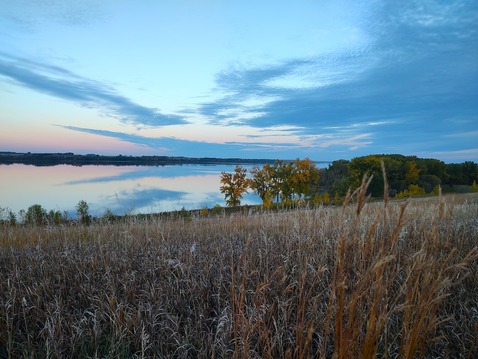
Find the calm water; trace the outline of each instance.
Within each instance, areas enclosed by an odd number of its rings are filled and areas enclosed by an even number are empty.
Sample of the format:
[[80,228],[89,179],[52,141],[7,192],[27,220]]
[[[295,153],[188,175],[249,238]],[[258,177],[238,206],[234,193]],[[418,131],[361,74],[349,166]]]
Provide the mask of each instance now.
[[[220,171],[233,172],[235,165],[192,165],[149,167],[141,166],[76,166],[64,165],[40,167],[16,164],[14,165],[0,165],[0,207],[7,207],[15,212],[38,203],[48,210],[67,211],[71,217],[76,215],[75,205],[81,200],[88,201],[91,215],[102,216],[107,208],[116,214],[133,213],[149,213],[183,209],[198,209],[206,207],[211,208],[216,204],[225,205],[224,195],[220,193]],[[246,194],[242,204],[260,204],[260,199],[252,194]],[[249,169],[253,166],[242,166]]]

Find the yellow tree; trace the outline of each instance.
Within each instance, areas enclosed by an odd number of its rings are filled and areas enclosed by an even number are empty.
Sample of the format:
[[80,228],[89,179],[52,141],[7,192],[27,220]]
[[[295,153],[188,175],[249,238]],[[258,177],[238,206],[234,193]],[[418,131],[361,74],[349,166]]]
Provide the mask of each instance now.
[[262,199],[264,207],[269,207],[271,203],[272,191],[273,184],[271,174],[271,167],[268,162],[261,168],[257,167],[253,167],[250,171],[252,177],[250,180],[250,186],[254,193],[258,195]]
[[246,177],[247,173],[246,169],[240,166],[236,166],[234,173],[221,172],[221,178],[220,180],[222,184],[220,188],[221,193],[225,195],[226,204],[229,206],[239,206],[244,193],[247,193],[247,189],[249,186],[249,179]]
[[416,162],[407,162],[405,168],[406,166],[406,175],[405,175],[407,183],[413,184],[417,183],[417,182],[419,178],[420,170],[415,163]]
[[293,163],[292,170],[290,176],[290,182],[293,194],[295,194],[301,198],[306,195],[310,193],[311,185],[317,184],[319,180],[319,171],[314,162],[307,158],[303,159],[304,160],[296,159]]

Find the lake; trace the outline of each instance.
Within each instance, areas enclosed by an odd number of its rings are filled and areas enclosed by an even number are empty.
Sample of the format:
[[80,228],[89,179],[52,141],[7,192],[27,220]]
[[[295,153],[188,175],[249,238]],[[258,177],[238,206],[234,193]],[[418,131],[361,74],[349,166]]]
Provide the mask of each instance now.
[[[89,204],[90,214],[101,217],[107,209],[118,215],[129,213],[153,213],[173,210],[211,208],[217,204],[225,206],[224,195],[220,193],[220,172],[234,172],[235,165],[182,165],[160,166],[77,166],[66,165],[48,166],[14,165],[0,165],[0,208],[8,208],[17,213],[22,209],[27,210],[32,204],[39,204],[47,210],[66,211],[71,218],[76,216],[75,206],[81,199]],[[253,194],[245,194],[242,204],[261,204],[259,197]],[[243,165],[247,170],[253,165]]]

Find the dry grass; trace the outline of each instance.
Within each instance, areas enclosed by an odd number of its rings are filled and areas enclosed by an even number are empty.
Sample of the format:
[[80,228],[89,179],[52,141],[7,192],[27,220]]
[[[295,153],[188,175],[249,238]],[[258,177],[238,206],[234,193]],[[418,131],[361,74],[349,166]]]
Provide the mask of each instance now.
[[455,203],[442,201],[390,203],[366,203],[364,184],[343,208],[321,207],[276,213],[239,214],[211,218],[155,219],[130,219],[121,223],[46,227],[0,226],[0,357],[63,358],[146,357],[153,358],[260,358],[478,358],[478,275],[477,254],[478,232],[478,204],[474,202]]

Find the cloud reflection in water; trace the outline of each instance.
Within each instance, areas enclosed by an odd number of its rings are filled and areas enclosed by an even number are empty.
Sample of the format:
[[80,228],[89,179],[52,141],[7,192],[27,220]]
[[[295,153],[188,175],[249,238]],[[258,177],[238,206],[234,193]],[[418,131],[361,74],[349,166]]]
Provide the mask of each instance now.
[[[90,206],[90,213],[95,216],[102,216],[107,209],[118,215],[129,213],[146,213],[185,209],[212,208],[215,204],[225,205],[224,197],[220,192],[220,171],[233,172],[235,165],[206,166],[194,165],[149,167],[141,166],[83,166],[79,167],[65,165],[46,167],[40,167],[20,165],[1,165],[0,170],[2,174],[0,178],[0,206],[11,208],[15,213],[34,204],[40,204],[47,210],[67,211],[70,217],[76,215],[75,205],[81,200],[85,200]],[[253,195],[247,195],[242,203],[249,204],[259,203],[259,199]]]

